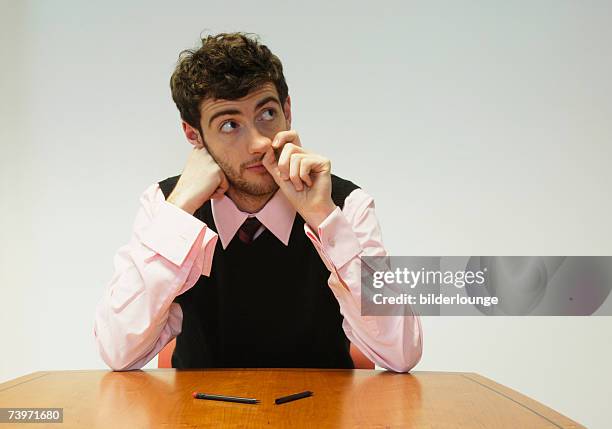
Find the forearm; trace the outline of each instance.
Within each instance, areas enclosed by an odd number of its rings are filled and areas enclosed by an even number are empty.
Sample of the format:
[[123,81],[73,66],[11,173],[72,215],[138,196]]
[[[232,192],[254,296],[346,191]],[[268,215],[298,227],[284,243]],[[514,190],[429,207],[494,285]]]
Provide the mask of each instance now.
[[136,219],[132,236],[129,243],[119,249],[114,259],[115,272],[96,309],[94,333],[100,354],[105,362],[113,369],[131,369],[144,365],[169,341],[180,332],[182,314],[178,305],[172,305],[173,298],[191,288],[202,274],[209,275],[211,256],[216,240],[216,234],[207,228],[202,222],[166,203],[158,188],[150,188],[141,199],[142,204]]
[[422,355],[422,330],[420,317],[407,308],[409,314],[390,316],[373,316],[361,314],[360,297],[355,297],[348,289],[344,281],[341,281],[335,273],[330,276],[329,285],[340,304],[341,310],[344,317],[343,328],[350,341],[354,344],[373,362],[379,366],[397,372],[408,372],[418,363]]
[[328,283],[340,306],[340,310],[344,317],[343,327],[348,338],[371,360],[379,366],[398,372],[407,372],[418,363],[422,354],[422,330],[419,317],[408,308],[405,316],[370,316],[361,314],[361,256],[386,256],[379,225],[374,213],[374,201],[361,190],[356,190],[347,198],[342,212],[338,209],[320,224],[316,235],[309,227],[305,227],[306,232],[330,272]]
[[[201,241],[194,246],[181,268],[177,269],[159,255],[146,256],[128,245],[119,251],[117,258],[124,258],[129,264],[117,270],[97,307],[94,331],[100,354],[109,367],[116,370],[127,369],[134,369],[133,363],[150,353],[150,358],[141,362],[141,366],[147,363],[169,341],[180,332],[181,322],[176,319],[182,316],[180,309],[174,309],[172,318],[170,308],[173,300],[183,288],[188,288],[193,280],[189,279],[191,273],[198,271],[197,259],[203,257],[203,253],[198,251]],[[124,257],[123,252],[129,254]]]

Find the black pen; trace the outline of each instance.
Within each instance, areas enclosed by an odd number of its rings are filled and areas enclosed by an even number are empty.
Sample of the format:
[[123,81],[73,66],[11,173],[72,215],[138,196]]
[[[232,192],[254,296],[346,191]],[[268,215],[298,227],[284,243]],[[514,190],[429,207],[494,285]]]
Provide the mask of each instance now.
[[249,398],[229,396],[193,392],[192,396],[196,399],[216,400],[218,401],[233,402],[251,404],[255,404],[259,403],[259,400],[254,398]]
[[298,393],[282,397],[276,399],[275,402],[277,405],[296,400],[312,396],[314,392],[310,391],[306,391]]

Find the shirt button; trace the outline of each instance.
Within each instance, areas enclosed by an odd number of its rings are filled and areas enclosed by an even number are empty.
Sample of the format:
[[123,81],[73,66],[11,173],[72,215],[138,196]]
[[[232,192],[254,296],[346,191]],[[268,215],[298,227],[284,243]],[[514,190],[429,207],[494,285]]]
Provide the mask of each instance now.
[[328,239],[328,242],[330,246],[334,246],[335,244],[335,240],[333,238],[329,238],[331,239]]

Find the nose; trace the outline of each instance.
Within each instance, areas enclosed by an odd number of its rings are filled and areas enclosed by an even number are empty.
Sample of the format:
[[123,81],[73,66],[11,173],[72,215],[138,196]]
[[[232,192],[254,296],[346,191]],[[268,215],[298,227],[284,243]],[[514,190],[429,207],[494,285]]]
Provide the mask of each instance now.
[[248,150],[250,154],[262,154],[266,152],[272,143],[272,139],[269,137],[259,132],[256,127],[252,127],[249,139]]

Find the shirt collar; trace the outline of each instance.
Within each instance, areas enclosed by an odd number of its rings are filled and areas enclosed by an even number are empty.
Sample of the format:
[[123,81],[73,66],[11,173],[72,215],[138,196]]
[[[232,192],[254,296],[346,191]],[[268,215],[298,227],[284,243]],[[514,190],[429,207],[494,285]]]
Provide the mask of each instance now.
[[[285,245],[288,245],[290,235],[296,213],[295,209],[279,189],[260,211],[251,215],[256,217],[263,225]],[[241,211],[229,197],[224,196],[220,199],[215,199],[211,200],[211,205],[213,217],[223,249],[227,247],[242,224],[250,214],[246,212]]]

